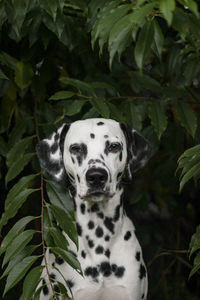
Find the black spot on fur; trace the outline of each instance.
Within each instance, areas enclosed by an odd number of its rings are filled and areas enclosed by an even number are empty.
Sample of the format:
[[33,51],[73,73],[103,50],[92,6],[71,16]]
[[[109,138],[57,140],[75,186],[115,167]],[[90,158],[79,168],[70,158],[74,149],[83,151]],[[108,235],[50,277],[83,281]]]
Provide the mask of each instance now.
[[77,177],[79,184],[80,182],[80,178],[78,174]]
[[84,272],[85,276],[92,276],[94,278],[98,276],[98,273],[97,268],[93,267],[87,267]]
[[99,226],[98,226],[95,231],[96,236],[99,238],[101,238],[103,235],[103,229]]
[[109,259],[110,255],[110,250],[108,249],[105,251],[105,254]]
[[80,143],[81,152],[80,152],[76,154],[73,154],[76,156],[78,163],[79,166],[81,166],[83,161],[83,159],[85,159],[87,155],[87,147],[83,142],[81,145]]
[[75,257],[77,257],[77,255],[74,251],[70,250],[67,250]]
[[72,280],[68,280],[66,281],[68,286],[70,287],[68,288],[72,288],[74,286],[74,282]]
[[111,267],[111,265],[107,262],[102,262],[100,266],[100,272],[104,275],[102,276],[108,277],[110,276],[112,272]]
[[81,251],[81,256],[85,259],[86,258],[86,254],[84,250]]
[[140,252],[138,252],[140,251],[136,252],[136,256],[135,256],[137,261],[140,261]]
[[116,206],[115,211],[114,220],[115,222],[119,220],[120,214],[120,204]]
[[113,273],[115,273],[117,269],[117,265],[116,264],[112,264],[111,267]]
[[109,241],[110,239],[110,238],[107,234],[105,237],[105,241]]
[[79,223],[77,222],[76,224],[77,232],[79,236],[82,236],[82,229]]
[[102,254],[104,252],[104,248],[101,246],[97,246],[95,250],[96,254]]
[[119,278],[123,277],[125,270],[126,269],[122,266],[119,267],[118,266],[115,272],[115,276]]
[[122,161],[122,151],[121,151],[119,156],[119,160]]
[[94,227],[94,222],[93,221],[89,221],[88,223],[88,227],[91,231]]
[[94,242],[92,240],[88,240],[88,244],[90,248],[93,248],[94,246]]
[[54,282],[55,282],[56,275],[53,273],[51,273],[50,276],[51,281]]
[[129,231],[128,230],[124,236],[124,240],[128,241],[129,240],[131,236],[131,232]]
[[92,212],[96,212],[99,211],[99,207],[97,203],[96,203],[92,205],[91,210]]
[[73,164],[75,164],[75,161],[73,157],[71,157]]
[[42,283],[44,286],[42,290],[43,290],[43,294],[46,295],[48,295],[49,291],[48,287],[46,286],[46,282],[43,278]]
[[143,292],[141,300],[142,299],[144,299],[144,294]]
[[101,153],[100,157],[103,161],[104,159],[104,158],[102,154]]
[[90,136],[93,140],[95,138],[95,134],[91,133]]
[[50,151],[53,153],[51,154],[56,154],[54,153],[58,150],[59,146],[58,143],[56,143],[52,145],[50,149]]
[[103,212],[99,212],[98,214],[97,212],[97,216],[102,219],[104,218],[104,216]]
[[104,138],[108,138],[108,135],[104,135]]
[[109,141],[106,141],[105,146],[104,152],[107,156],[109,152],[109,145],[110,145]]
[[122,172],[119,172],[117,175],[117,182],[119,180],[122,174]]
[[53,287],[55,292],[60,293],[60,289],[58,285],[55,284]]
[[64,261],[62,257],[58,256],[57,258],[56,256],[55,262],[60,265],[64,263]]
[[85,214],[85,204],[83,202],[80,206],[81,213],[84,214]]
[[139,274],[139,278],[142,279],[145,277],[146,277],[146,270],[143,264],[140,264]]
[[97,125],[100,126],[105,124],[102,122],[98,122]]
[[112,221],[112,218],[106,217],[104,221],[104,224],[110,232],[114,234],[114,225]]

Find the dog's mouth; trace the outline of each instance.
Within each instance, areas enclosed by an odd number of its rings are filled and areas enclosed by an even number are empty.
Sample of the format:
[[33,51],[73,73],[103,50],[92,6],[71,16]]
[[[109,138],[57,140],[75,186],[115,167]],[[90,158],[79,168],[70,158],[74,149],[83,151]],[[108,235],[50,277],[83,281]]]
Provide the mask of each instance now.
[[111,193],[109,191],[99,190],[101,189],[95,190],[91,190],[89,189],[85,195],[81,197],[82,199],[87,200],[93,199],[101,201],[102,200],[106,198],[108,198],[112,197]]

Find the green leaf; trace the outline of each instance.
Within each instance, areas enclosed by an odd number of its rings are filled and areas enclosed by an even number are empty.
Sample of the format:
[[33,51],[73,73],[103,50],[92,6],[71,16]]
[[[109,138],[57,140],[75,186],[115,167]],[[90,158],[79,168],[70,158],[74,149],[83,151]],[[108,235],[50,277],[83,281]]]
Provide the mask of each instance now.
[[51,247],[51,249],[55,254],[59,255],[71,266],[76,270],[77,270],[81,271],[81,267],[79,262],[76,258],[71,252],[61,249],[57,247]]
[[109,107],[105,101],[101,99],[93,98],[94,99],[90,99],[90,101],[92,105],[99,114],[104,118],[109,118],[110,116],[110,112]]
[[57,13],[58,5],[58,1],[52,0],[41,0],[39,1],[42,8],[53,18],[53,19],[55,23]]
[[2,70],[0,70],[0,79],[7,80],[9,80],[9,78],[4,74]]
[[39,247],[41,245],[30,245],[28,246],[27,246],[17,255],[12,259],[9,262],[4,272],[0,278],[1,279],[8,275],[14,267],[16,265],[20,262],[26,257],[31,255],[35,249]]
[[13,57],[7,53],[2,51],[0,53],[0,61],[4,63],[7,66],[13,70],[17,70],[17,60]]
[[51,100],[61,100],[71,98],[75,95],[76,95],[76,93],[71,91],[61,91],[57,92],[48,99]]
[[149,116],[151,120],[151,122],[158,137],[160,139],[167,126],[167,118],[163,107],[162,107],[160,102],[155,100],[156,101],[151,102],[151,103],[149,106]]
[[53,227],[49,227],[51,228],[48,228],[48,230],[53,238],[56,246],[58,246],[58,247],[67,251],[68,250],[68,246],[69,244],[66,238],[61,232],[58,228]]
[[62,77],[58,79],[63,83],[63,84],[72,86],[76,88],[77,90],[81,91],[85,91],[91,93],[89,94],[94,94],[94,90],[92,86],[88,83],[81,81],[80,80],[66,77]]
[[[91,34],[92,38],[92,48],[94,48],[95,42],[103,30],[104,31],[105,30],[106,31],[105,34],[103,31],[102,36],[102,40],[106,40],[108,33],[105,26],[103,21],[105,19],[107,27],[110,28],[115,22],[115,21],[119,19],[120,15],[120,9],[117,9],[120,2],[119,0],[115,1],[109,1],[103,5],[105,6],[100,8],[98,12],[94,26],[93,26]],[[114,18],[116,14],[118,18]],[[109,23],[109,19],[110,17],[111,21]]]
[[197,117],[196,113],[192,109],[188,103],[183,102],[179,101],[176,106],[177,115],[179,120],[181,124],[194,139],[197,127]]
[[142,124],[144,112],[145,107],[143,106],[145,105],[138,105],[133,102],[130,102],[129,106],[129,110],[131,115],[131,125],[135,130],[140,131],[142,130]]
[[191,178],[196,176],[200,174],[200,162],[196,164],[183,176],[183,178],[181,179],[179,191],[181,192],[183,187]]
[[180,3],[184,6],[188,8],[195,14],[197,18],[199,18],[198,5],[194,0],[179,0],[179,4]]
[[200,249],[200,226],[199,224],[196,228],[196,232],[192,235],[189,247],[190,252],[189,257],[190,258],[193,253]]
[[73,100],[69,102],[68,100],[66,103],[66,105],[64,109],[64,114],[67,116],[71,116],[75,115],[80,112],[83,106],[85,105],[86,101],[84,100]]
[[112,62],[114,57],[116,53],[118,53],[119,59],[122,53],[125,49],[132,41],[132,40],[131,36],[132,30],[135,25],[131,23],[129,14],[128,16],[127,14],[126,16],[122,18],[117,22],[115,23],[110,32],[109,37],[109,41],[108,46],[109,44],[110,59],[109,64],[111,69]]
[[10,230],[1,243],[0,254],[1,255],[7,248],[10,245],[14,238],[16,238],[24,229],[26,225],[30,222],[36,218],[32,216],[26,216],[18,221]]
[[[131,6],[130,4],[121,5],[116,7],[114,7],[112,7],[113,5],[110,5],[113,3],[114,5],[115,6],[117,5],[116,1],[112,1],[112,3],[109,4],[106,11],[105,10],[101,10],[103,11],[103,15],[98,24],[97,30],[95,34],[95,38],[94,42],[98,37],[99,39],[100,54],[101,52],[102,54],[103,47],[104,45],[107,41],[112,28],[128,11]],[[123,20],[122,22],[119,23],[123,23]],[[125,26],[125,21],[124,24]]]
[[12,242],[9,246],[7,250],[6,251],[2,265],[2,267],[12,258],[18,254],[31,240],[32,239],[34,234],[37,231],[33,230],[26,230],[18,235]]
[[200,251],[196,256],[194,260],[194,266],[189,275],[189,280],[200,268]]
[[30,300],[30,299],[33,295],[35,291],[35,290],[39,283],[41,279],[41,274],[44,267],[45,266],[37,266],[34,268],[27,274],[23,284],[23,288],[22,299],[25,300]]
[[179,157],[178,162],[185,157],[192,157],[196,156],[195,157],[200,154],[200,145],[197,145],[193,147],[188,149]]
[[26,154],[22,157],[21,157],[13,162],[8,171],[6,177],[6,184],[17,176],[24,168],[36,154],[34,153],[30,153]]
[[175,0],[159,0],[159,5],[160,9],[162,12],[164,16],[167,21],[169,26],[171,25],[173,16],[173,11],[175,10],[176,6]]
[[51,246],[53,245],[54,247],[54,242],[49,230],[49,228],[55,226],[53,223],[53,219],[54,220],[50,209],[49,206],[50,205],[46,205],[45,209],[44,207],[43,215],[43,219],[44,235],[44,239],[46,243],[47,246]]
[[1,219],[0,220],[0,232],[2,228],[2,227],[7,224],[8,220],[15,216],[18,211],[23,204],[26,200],[29,195],[38,190],[34,189],[26,189],[18,194],[8,206],[6,210],[2,215]]
[[48,196],[51,203],[52,204],[61,208],[68,212],[69,212],[73,211],[74,205],[73,207],[73,203],[69,195],[69,193],[67,189],[59,184],[53,181],[48,180],[46,187]]
[[70,214],[65,211],[61,208],[57,206],[53,205],[50,205],[50,209],[51,209],[55,218],[59,223],[59,224],[69,237],[75,244],[77,247],[78,249],[78,238],[76,228],[72,218]]
[[154,28],[154,41],[152,45],[153,50],[160,60],[161,60],[162,56],[162,52],[164,43],[164,37],[161,29],[157,21],[156,20],[156,19],[153,20]]
[[39,257],[40,256],[30,256],[25,258],[21,261],[21,262],[17,264],[9,274],[7,278],[6,284],[3,296],[22,279],[28,270],[32,265]]
[[33,71],[30,65],[25,63],[21,61],[20,61],[16,63],[17,67],[17,70],[15,72],[15,81],[18,87],[23,90],[24,89],[28,87],[31,83],[34,75]]
[[7,210],[9,205],[15,201],[15,198],[18,194],[26,189],[32,180],[34,180],[37,175],[38,177],[38,174],[32,174],[34,175],[30,175],[20,178],[20,179],[10,190],[7,195],[5,202],[5,210]]
[[8,144],[10,149],[13,146],[21,139],[23,134],[25,133],[27,129],[28,121],[25,117],[25,119],[21,119],[20,117],[20,121],[17,122],[13,128],[10,134],[9,135],[9,139]]
[[0,136],[0,155],[4,156],[4,158],[7,154],[8,150],[9,149],[7,144],[4,140],[3,137]]
[[149,54],[153,40],[153,35],[154,31],[153,22],[151,21],[147,21],[144,25],[139,34],[138,40],[136,44],[134,53],[135,57],[135,60],[140,70],[142,70],[143,65],[145,61]]
[[40,300],[40,296],[41,292],[45,285],[43,285],[39,287],[35,293],[34,296],[33,300]]
[[10,167],[15,160],[16,162],[16,156],[17,154],[17,159],[21,158],[24,154],[27,148],[31,142],[32,140],[35,136],[32,136],[25,138],[18,141],[10,150],[7,155],[7,166]]
[[110,110],[111,118],[112,118],[118,121],[119,122],[126,123],[126,119],[124,115],[123,115],[121,110],[119,109],[118,105],[115,105],[109,102],[108,105]]
[[154,9],[155,3],[147,3],[139,8],[134,10],[135,11],[129,14],[131,22],[136,25],[138,26],[138,25],[142,26],[145,22],[148,15],[150,15],[153,9]]

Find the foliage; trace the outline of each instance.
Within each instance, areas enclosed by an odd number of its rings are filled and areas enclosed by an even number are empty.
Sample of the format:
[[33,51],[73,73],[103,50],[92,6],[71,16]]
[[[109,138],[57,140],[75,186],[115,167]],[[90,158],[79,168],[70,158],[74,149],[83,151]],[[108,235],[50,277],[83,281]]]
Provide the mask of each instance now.
[[[20,299],[30,299],[41,279],[41,261],[47,247],[64,258],[71,266],[80,271],[79,263],[68,250],[68,245],[61,231],[55,224],[55,220],[74,243],[77,244],[77,236],[73,223],[74,217],[72,203],[66,190],[43,178],[35,152],[35,146],[39,140],[49,134],[63,122],[100,116],[127,123],[143,134],[153,144],[154,154],[149,165],[137,179],[130,196],[129,211],[138,215],[144,210],[147,217],[151,212],[152,203],[159,213],[152,220],[152,216],[142,219],[138,228],[144,248],[149,249],[146,254],[150,275],[150,299],[155,299],[154,294],[161,295],[159,299],[197,299],[199,260],[199,226],[193,236],[189,247],[190,255],[196,254],[193,269],[188,261],[187,250],[181,254],[183,249],[188,249],[189,240],[199,221],[197,217],[200,209],[198,198],[200,123],[199,93],[200,87],[200,23],[198,1],[192,0],[112,0],[91,1],[81,0],[58,0],[54,1],[30,0],[0,0],[0,115],[0,161],[1,197],[4,201],[4,211],[0,220],[0,228],[3,238],[0,252],[3,256],[2,293],[5,299],[13,299],[12,288],[23,278],[23,288],[19,290]],[[175,173],[178,159],[178,168],[183,168],[181,175],[180,191],[190,178],[195,177],[196,187],[190,181],[184,188],[184,193],[179,194],[177,177]],[[169,249],[165,253],[174,259],[169,261],[163,257],[162,249]],[[190,274],[192,286],[188,286],[187,279],[188,270],[184,266],[191,269]],[[156,259],[162,261],[158,268],[152,262]],[[167,209],[169,213],[162,218],[162,209]],[[173,279],[176,270],[176,281]],[[63,216],[67,222],[63,224]]]

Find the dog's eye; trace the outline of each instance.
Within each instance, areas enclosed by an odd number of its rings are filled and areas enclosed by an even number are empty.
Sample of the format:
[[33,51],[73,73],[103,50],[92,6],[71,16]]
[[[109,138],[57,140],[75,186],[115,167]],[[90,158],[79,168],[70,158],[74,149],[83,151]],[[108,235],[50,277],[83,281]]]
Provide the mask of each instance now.
[[109,146],[108,150],[110,151],[108,152],[115,152],[113,153],[120,151],[121,149],[121,145],[118,143],[111,143]]
[[76,154],[77,153],[81,153],[82,151],[82,147],[78,144],[73,144],[75,145],[71,145],[70,148],[70,152]]

